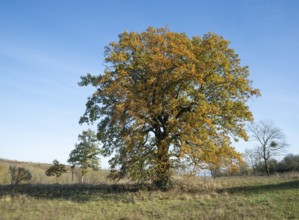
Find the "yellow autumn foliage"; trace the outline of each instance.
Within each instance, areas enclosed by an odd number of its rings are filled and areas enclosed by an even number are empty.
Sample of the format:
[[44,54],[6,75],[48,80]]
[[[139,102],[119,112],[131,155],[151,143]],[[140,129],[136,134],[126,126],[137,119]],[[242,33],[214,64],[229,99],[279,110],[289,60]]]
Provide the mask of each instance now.
[[96,76],[88,75],[82,78],[80,85],[85,86],[91,84],[98,90],[88,99],[86,111],[80,122],[98,122],[98,137],[103,145],[103,151],[107,155],[114,155],[110,161],[112,168],[119,168],[113,173],[113,177],[121,178],[127,176],[133,179],[144,180],[149,179],[153,181],[160,187],[166,187],[169,183],[172,169],[177,162],[189,159],[190,163],[197,164],[204,163],[214,167],[224,163],[231,164],[231,168],[235,170],[233,160],[240,160],[240,156],[231,145],[230,137],[248,139],[243,124],[254,119],[246,103],[251,96],[259,96],[259,90],[252,88],[252,83],[248,78],[249,74],[248,67],[240,65],[240,61],[237,54],[229,46],[229,42],[222,37],[212,33],[205,34],[203,38],[197,36],[190,38],[184,33],[171,32],[169,28],[154,28],[150,27],[142,33],[126,32],[120,34],[118,42],[112,42],[105,49],[105,58],[106,68],[103,74]]

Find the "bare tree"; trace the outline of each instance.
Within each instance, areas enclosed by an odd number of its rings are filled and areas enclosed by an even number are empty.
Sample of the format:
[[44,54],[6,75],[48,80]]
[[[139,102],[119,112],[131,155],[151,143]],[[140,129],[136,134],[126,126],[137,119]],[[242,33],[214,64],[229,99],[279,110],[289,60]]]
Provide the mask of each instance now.
[[269,120],[263,120],[258,123],[254,124],[252,124],[249,128],[250,132],[251,131],[253,139],[258,142],[257,153],[263,161],[264,163],[264,168],[267,175],[269,176],[270,172],[269,169],[268,160],[274,156],[278,156],[282,154],[286,151],[287,146],[288,146],[285,140],[285,136],[282,130],[274,125],[273,121]]
[[260,164],[262,159],[260,154],[259,151],[259,147],[255,147],[257,148],[249,149],[245,149],[244,157],[247,163],[251,168],[254,174],[255,172],[256,174],[256,169],[259,164]]

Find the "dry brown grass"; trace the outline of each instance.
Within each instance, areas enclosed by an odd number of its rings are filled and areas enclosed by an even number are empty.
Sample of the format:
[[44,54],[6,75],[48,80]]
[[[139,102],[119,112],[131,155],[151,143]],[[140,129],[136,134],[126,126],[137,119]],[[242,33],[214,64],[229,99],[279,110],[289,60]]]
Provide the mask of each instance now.
[[[18,167],[22,167],[30,171],[32,175],[32,179],[27,183],[36,184],[75,184],[80,182],[80,172],[78,169],[75,171],[74,180],[72,180],[72,175],[69,166],[67,172],[57,179],[54,177],[49,177],[45,175],[45,172],[52,164],[26,162],[25,162],[0,159],[0,184],[10,184],[10,178],[8,174],[9,166],[14,165]],[[109,173],[108,170],[100,170],[98,171],[91,171],[85,175],[85,183],[87,184],[112,183],[107,177]]]
[[13,194],[11,186],[6,184],[0,185],[0,208],[1,212],[0,219],[128,219],[288,219],[299,219],[299,173],[292,173],[267,177],[257,177],[253,176],[243,177],[223,177],[214,179],[209,177],[176,176],[173,181],[173,186],[171,190],[164,192],[156,190],[149,184],[139,188],[133,183],[125,181],[116,184],[107,180],[107,171],[91,173],[86,178],[90,184],[68,184],[71,177],[70,173],[65,175],[65,179],[60,179],[59,184],[51,184],[55,181],[45,176],[44,171],[48,165],[22,164],[17,165],[27,165],[26,169],[31,169],[32,173],[35,178],[33,183],[21,185],[15,188]]

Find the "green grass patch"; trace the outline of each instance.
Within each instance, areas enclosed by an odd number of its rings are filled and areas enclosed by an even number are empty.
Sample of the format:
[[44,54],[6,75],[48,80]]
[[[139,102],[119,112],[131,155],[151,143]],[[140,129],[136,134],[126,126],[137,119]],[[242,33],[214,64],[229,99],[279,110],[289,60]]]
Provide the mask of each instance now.
[[67,185],[51,184],[20,185],[13,190],[10,185],[0,185],[0,208],[1,214],[0,219],[123,219],[299,219],[299,181],[298,174],[285,176],[277,176],[269,178],[261,177],[228,177],[215,179],[207,178],[196,178],[185,180],[178,180],[172,190],[165,192],[156,191],[148,187],[139,189],[129,184],[105,184],[85,185],[71,184]]

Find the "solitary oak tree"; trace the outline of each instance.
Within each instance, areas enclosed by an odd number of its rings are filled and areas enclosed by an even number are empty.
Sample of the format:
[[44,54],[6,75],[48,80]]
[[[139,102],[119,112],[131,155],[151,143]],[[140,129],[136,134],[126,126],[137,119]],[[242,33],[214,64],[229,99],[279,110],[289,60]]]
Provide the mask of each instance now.
[[[246,103],[250,97],[259,95],[259,91],[251,86],[252,82],[248,78],[248,68],[241,66],[238,56],[223,37],[210,33],[201,38],[197,36],[190,38],[185,34],[172,32],[167,27],[157,29],[150,27],[142,33],[128,32],[120,33],[118,42],[112,42],[105,48],[105,59],[106,67],[103,74],[96,76],[89,74],[83,77],[79,85],[84,86],[91,85],[96,87],[96,91],[89,97],[85,114],[80,119],[81,123],[92,123],[98,121],[98,139],[101,140],[104,156],[113,155],[109,165],[116,170],[110,175],[115,178],[121,178],[126,176],[134,180],[152,180],[157,187],[165,189],[169,186],[172,171],[177,162],[188,159],[192,164],[203,163],[218,163],[218,157],[233,157],[239,161],[240,156],[231,145],[230,137],[247,139],[243,123],[254,119]],[[224,149],[219,156],[220,149]]]
[[98,140],[95,133],[92,130],[88,129],[87,131],[83,131],[78,137],[79,143],[75,144],[75,149],[70,152],[68,161],[71,165],[72,170],[73,169],[78,166],[80,168],[81,174],[81,182],[82,184],[84,180],[84,176],[90,169],[94,170],[98,170],[100,163],[99,165],[99,160],[98,155],[100,154],[100,150],[98,146]]

